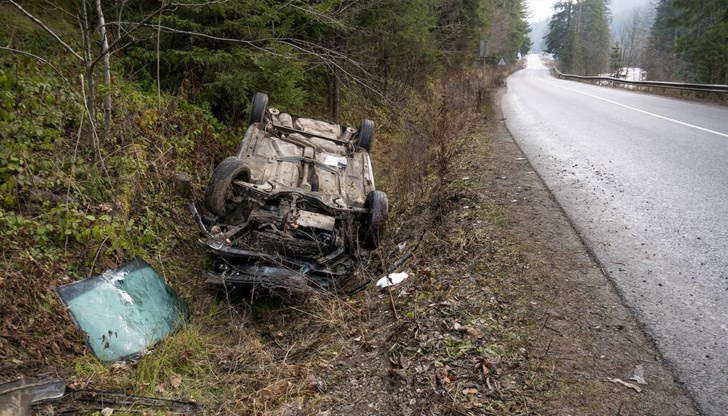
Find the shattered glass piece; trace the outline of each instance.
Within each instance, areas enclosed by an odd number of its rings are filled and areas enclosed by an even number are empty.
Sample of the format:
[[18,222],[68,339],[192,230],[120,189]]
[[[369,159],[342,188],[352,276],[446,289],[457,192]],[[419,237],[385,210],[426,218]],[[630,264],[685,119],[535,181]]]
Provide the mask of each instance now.
[[151,267],[142,259],[137,258],[121,266],[85,280],[58,287],[54,290],[69,309],[75,324],[87,334],[88,345],[93,354],[103,362],[107,363],[137,355],[167,336],[182,326],[189,316],[189,308]]
[[61,380],[50,378],[20,378],[8,382],[0,383],[0,416],[5,416],[30,415],[31,411],[30,406],[41,401],[62,397],[65,392],[65,383]]

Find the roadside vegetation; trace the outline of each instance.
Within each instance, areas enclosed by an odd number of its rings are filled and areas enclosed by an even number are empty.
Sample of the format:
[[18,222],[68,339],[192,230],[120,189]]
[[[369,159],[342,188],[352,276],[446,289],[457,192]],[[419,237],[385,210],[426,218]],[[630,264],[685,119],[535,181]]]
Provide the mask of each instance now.
[[[526,30],[522,1],[292,2],[285,6],[252,0],[173,5],[166,2],[102,2],[69,0],[28,4],[0,3],[0,61],[0,289],[0,379],[51,373],[67,381],[71,389],[104,391],[198,402],[202,414],[310,414],[343,405],[348,386],[335,383],[361,366],[363,386],[386,379],[396,401],[381,396],[375,404],[455,414],[471,407],[498,414],[523,414],[535,405],[526,390],[536,391],[526,363],[524,315],[508,312],[520,294],[510,277],[523,267],[518,248],[497,231],[508,217],[494,206],[478,203],[477,182],[466,180],[462,156],[487,143],[483,121],[491,117],[492,96],[505,77],[504,69],[475,67],[479,40],[489,38],[491,58],[513,63],[524,46]],[[212,168],[237,145],[250,98],[256,90],[268,93],[274,106],[355,125],[366,116],[379,124],[373,154],[378,185],[391,196],[392,212],[388,240],[352,284],[364,284],[399,256],[399,244],[414,252],[409,289],[383,295],[372,287],[352,296],[314,292],[295,299],[250,299],[237,294],[218,294],[205,286],[199,274],[206,259],[196,247],[197,228],[187,208],[187,200],[200,201]],[[103,365],[85,349],[83,334],[76,330],[52,289],[102,272],[138,256],[149,262],[192,307],[191,322],[135,363]],[[469,229],[459,209],[465,203],[487,220]],[[190,178],[190,190],[174,188],[179,174]],[[351,358],[360,352],[375,364]],[[348,414],[361,414],[352,402]]]

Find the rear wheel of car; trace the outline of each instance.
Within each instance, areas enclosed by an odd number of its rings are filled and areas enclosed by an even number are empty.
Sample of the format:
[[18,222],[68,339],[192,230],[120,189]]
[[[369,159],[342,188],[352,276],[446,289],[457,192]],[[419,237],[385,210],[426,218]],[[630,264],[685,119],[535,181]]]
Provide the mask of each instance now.
[[372,120],[364,119],[361,123],[358,134],[358,139],[357,144],[368,152],[370,151],[373,142],[375,129],[375,125]]
[[379,191],[372,191],[367,196],[365,206],[370,210],[365,238],[365,246],[372,249],[376,248],[381,241],[383,237],[386,225],[388,214],[388,198],[385,192]]
[[254,96],[252,102],[251,109],[249,115],[249,125],[255,123],[263,121],[265,113],[267,109],[268,103],[268,96],[263,93],[257,92]]
[[236,179],[248,180],[251,172],[242,159],[235,157],[228,157],[221,162],[216,168],[213,173],[208,184],[205,195],[205,205],[210,212],[220,217],[226,216],[226,200],[233,181]]

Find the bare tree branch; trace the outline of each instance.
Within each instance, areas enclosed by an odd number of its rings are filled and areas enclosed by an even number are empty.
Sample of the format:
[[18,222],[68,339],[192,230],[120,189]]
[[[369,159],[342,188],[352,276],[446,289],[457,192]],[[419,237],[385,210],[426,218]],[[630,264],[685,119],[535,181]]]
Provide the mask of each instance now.
[[337,19],[325,13],[320,12],[313,7],[307,6],[292,5],[291,7],[301,11],[310,15],[316,20],[323,23],[331,25],[333,27],[344,30],[351,29],[345,25],[343,21]]
[[[283,54],[261,45],[268,43],[276,43],[289,46],[303,56],[311,56],[319,60],[328,68],[333,72],[334,68],[338,69],[345,75],[356,83],[371,91],[381,97],[385,97],[382,92],[367,83],[364,78],[358,77],[346,68],[339,62],[345,62],[356,68],[356,70],[364,74],[365,78],[373,79],[375,77],[367,71],[362,64],[352,59],[346,55],[338,51],[310,42],[298,39],[286,38],[266,38],[253,41],[233,38],[220,37],[198,32],[183,30],[161,25],[142,23],[146,27],[152,28],[166,32],[201,37],[207,39],[226,42],[243,44],[255,49],[271,55],[290,59],[293,57],[289,54]],[[118,24],[130,24],[127,22],[118,22]]]
[[207,1],[200,3],[170,3],[170,6],[181,7],[202,7],[210,5],[227,3],[229,1],[227,0],[209,0],[211,1]]
[[16,53],[24,55],[29,56],[47,65],[62,79],[70,86],[70,83],[56,67],[47,60],[41,57],[26,51],[19,50],[7,47],[0,46],[0,50],[8,51],[9,52]]
[[157,102],[158,110],[161,110],[161,97],[160,64],[160,47],[161,29],[160,31],[161,25],[161,19],[162,15],[160,12],[158,19],[158,25],[160,25],[157,30],[156,49],[156,74],[157,92],[158,104]]
[[[123,40],[131,35],[135,31],[142,27],[145,27],[147,22],[152,19],[156,15],[161,13],[169,7],[163,3],[161,7],[154,11],[150,14],[146,16],[139,22],[135,23],[134,27],[129,30],[125,30],[123,35],[120,36],[116,39],[107,47],[102,50],[98,57],[91,62],[90,67],[92,68],[102,59],[111,52],[114,47]],[[122,22],[118,22],[115,24],[119,24],[120,27]],[[126,21],[125,24],[129,24]]]
[[83,62],[84,61],[83,57],[79,54],[70,46],[65,42],[54,32],[49,28],[41,21],[34,16],[13,0],[8,0],[11,4],[33,21],[40,26],[53,37],[66,49],[74,56],[78,59]]
[[48,0],[43,0],[45,1],[43,2],[57,10],[62,12],[68,16],[75,19],[76,17],[75,15],[70,12],[54,2],[52,2]]
[[[104,80],[107,90],[104,95],[104,138],[107,138],[110,130],[111,122],[111,98],[109,88],[111,84],[110,55],[106,52],[103,56],[103,66]],[[101,0],[95,0],[99,24],[99,30],[102,42],[102,46],[103,50],[109,50],[109,46],[107,32],[105,22],[105,18],[101,4]]]

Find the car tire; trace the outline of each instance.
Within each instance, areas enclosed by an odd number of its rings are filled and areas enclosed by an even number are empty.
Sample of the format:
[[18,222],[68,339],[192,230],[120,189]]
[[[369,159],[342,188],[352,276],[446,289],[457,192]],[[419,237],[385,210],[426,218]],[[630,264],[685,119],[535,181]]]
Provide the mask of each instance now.
[[370,151],[373,142],[375,129],[375,125],[372,120],[364,119],[361,123],[358,134],[358,139],[357,144],[368,152]]
[[365,235],[365,239],[364,243],[367,248],[373,249],[377,247],[382,240],[385,231],[388,214],[388,198],[385,192],[379,191],[372,191],[367,196],[365,206],[369,211],[369,215],[367,223],[367,229]]
[[226,205],[227,195],[233,180],[238,179],[248,180],[250,175],[249,169],[241,158],[232,156],[225,159],[216,167],[209,181],[205,194],[205,204],[208,210],[219,217],[224,217],[226,214]]
[[255,123],[263,121],[268,104],[268,97],[265,93],[256,92],[253,98],[249,115],[249,119],[248,121],[249,125]]

